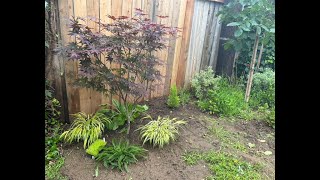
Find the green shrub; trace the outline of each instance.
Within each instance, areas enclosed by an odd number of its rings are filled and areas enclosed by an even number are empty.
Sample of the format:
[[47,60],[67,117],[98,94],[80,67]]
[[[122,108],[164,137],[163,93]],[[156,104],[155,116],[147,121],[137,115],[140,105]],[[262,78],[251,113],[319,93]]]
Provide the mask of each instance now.
[[266,103],[267,103],[269,107],[274,107],[275,103],[275,73],[272,69],[266,68],[264,71],[255,73],[253,77],[252,90],[252,92],[251,97],[249,102],[252,107],[256,107],[262,106]]
[[180,106],[180,99],[178,95],[177,87],[174,84],[170,89],[170,94],[167,101],[167,105],[171,108],[176,108]]
[[96,160],[99,161],[103,161],[104,166],[107,167],[111,167],[112,169],[116,168],[120,170],[121,171],[128,171],[128,165],[134,163],[136,163],[140,157],[144,157],[147,150],[146,150],[139,146],[134,145],[130,145],[128,141],[121,141],[121,140],[117,142],[113,140],[112,141],[112,145],[108,147],[104,147],[102,150],[97,156]]
[[61,123],[58,119],[60,114],[59,107],[60,109],[60,104],[58,100],[53,97],[54,89],[50,86],[50,82],[46,79],[45,86],[45,163],[48,164],[49,162],[53,162],[58,159],[61,155],[58,147],[59,139],[59,135],[61,132]]
[[269,108],[268,104],[266,102],[264,106],[260,106],[258,109],[258,111],[260,115],[259,119],[266,121],[268,125],[274,128],[275,128],[275,108],[273,107]]
[[95,141],[101,136],[104,129],[106,123],[110,122],[110,120],[105,116],[100,113],[95,113],[94,115],[90,114],[86,114],[82,112],[80,112],[73,115],[75,118],[71,125],[70,129],[64,132],[60,135],[60,139],[61,138],[67,142],[71,143],[71,142],[75,141],[79,142],[79,140],[83,140],[84,141],[83,145],[84,149]]
[[214,77],[214,73],[211,67],[210,66],[205,70],[201,70],[200,73],[196,73],[194,77],[191,81],[191,86],[194,92],[196,97],[199,99],[207,99],[209,90],[214,90],[218,88],[218,82],[220,81],[221,77],[217,76],[218,77]]
[[170,119],[169,117],[165,117],[163,118],[159,116],[157,120],[153,120],[151,116],[150,115],[145,117],[146,118],[150,119],[152,120],[145,125],[136,130],[140,130],[140,135],[143,140],[143,144],[148,141],[154,145],[152,146],[154,146],[158,145],[161,149],[165,144],[169,144],[170,140],[175,140],[177,135],[179,134],[178,129],[180,125],[186,124],[186,121],[182,120],[177,120],[177,118]]
[[103,148],[107,143],[103,140],[99,139],[97,140],[90,145],[86,151],[86,153],[87,153],[95,157],[98,155],[98,154]]
[[148,110],[148,106],[146,105],[135,105],[127,103],[125,104],[120,104],[118,100],[113,99],[112,102],[115,109],[113,110],[107,108],[107,105],[102,105],[101,104],[102,108],[96,112],[99,113],[100,113],[107,117],[109,117],[111,121],[109,122],[111,123],[107,123],[106,126],[108,130],[115,130],[124,125],[127,120],[128,117],[131,118],[131,122],[132,121],[140,116],[140,115]]
[[191,96],[189,91],[186,89],[182,89],[179,91],[179,95],[180,101],[183,106],[189,103],[190,99],[190,95]]
[[229,84],[228,80],[224,78],[219,81],[218,86],[219,87],[214,90],[210,89],[209,91],[208,89],[208,97],[207,99],[199,100],[197,105],[201,108],[200,109],[208,111],[211,113],[215,113],[220,114],[226,116],[239,116],[242,112],[248,108],[248,107],[244,100],[244,93],[242,89],[238,86]]

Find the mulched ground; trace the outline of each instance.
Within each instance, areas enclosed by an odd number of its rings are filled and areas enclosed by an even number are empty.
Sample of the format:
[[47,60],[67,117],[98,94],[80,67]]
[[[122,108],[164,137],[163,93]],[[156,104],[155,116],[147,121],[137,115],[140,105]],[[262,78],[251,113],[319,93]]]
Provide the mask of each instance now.
[[[238,156],[251,163],[261,163],[264,165],[261,173],[264,179],[274,179],[275,163],[275,151],[274,130],[261,121],[248,121],[238,120],[234,122],[224,120],[216,116],[201,112],[193,103],[187,105],[173,110],[168,108],[165,103],[166,98],[158,98],[145,103],[149,106],[148,114],[155,118],[158,116],[168,116],[186,120],[189,123],[181,128],[179,138],[175,141],[161,149],[155,148],[148,144],[143,145],[148,151],[148,156],[137,163],[130,165],[128,173],[122,173],[116,170],[106,169],[101,163],[99,170],[99,176],[94,178],[96,162],[92,158],[86,154],[81,143],[69,145],[63,145],[63,155],[65,158],[65,164],[61,171],[63,175],[65,175],[71,180],[103,180],[101,179],[116,180],[199,180],[204,179],[211,174],[205,163],[201,162],[197,165],[189,166],[182,160],[181,155],[188,151],[196,150],[201,151],[216,150],[221,150],[222,143],[218,139],[211,135],[208,128],[212,127],[212,122],[216,121],[223,128],[233,134],[239,134],[237,141],[245,145],[252,143],[256,145],[254,148],[248,148],[247,152],[236,151],[230,150],[230,152],[236,153]],[[136,120],[132,125],[129,139],[131,143],[141,145],[142,141],[139,138],[139,131],[133,131],[140,126],[147,123],[149,120]],[[116,138],[125,137],[124,133],[113,132],[103,135],[110,144],[111,139]],[[265,151],[271,151],[272,155],[267,156],[261,153]],[[261,142],[258,140],[266,140],[266,142]],[[225,151],[229,151],[228,147]]]

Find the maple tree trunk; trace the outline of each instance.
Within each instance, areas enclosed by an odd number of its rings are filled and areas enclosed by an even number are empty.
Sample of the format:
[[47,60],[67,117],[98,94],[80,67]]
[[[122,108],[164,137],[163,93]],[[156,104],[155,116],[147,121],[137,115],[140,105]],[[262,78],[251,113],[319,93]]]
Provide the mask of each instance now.
[[245,97],[245,102],[248,102],[249,100],[250,94],[252,83],[253,78],[254,68],[257,52],[259,40],[259,36],[256,32],[256,36],[254,44],[253,53],[253,54],[250,65],[250,69],[248,78],[247,83]]

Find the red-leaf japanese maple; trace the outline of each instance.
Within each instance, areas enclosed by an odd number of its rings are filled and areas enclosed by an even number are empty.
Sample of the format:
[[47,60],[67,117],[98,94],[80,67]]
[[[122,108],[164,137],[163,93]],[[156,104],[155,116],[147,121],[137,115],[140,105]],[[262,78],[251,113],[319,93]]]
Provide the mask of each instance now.
[[[83,87],[92,88],[98,91],[106,93],[118,94],[121,99],[125,104],[128,100],[130,94],[132,94],[134,104],[147,93],[147,89],[154,90],[154,85],[157,80],[161,80],[161,76],[160,71],[155,68],[160,65],[164,62],[154,55],[154,52],[166,48],[166,42],[170,40],[168,36],[175,37],[179,29],[175,27],[168,27],[163,24],[154,22],[149,19],[145,18],[145,15],[141,9],[136,9],[135,17],[131,18],[124,16],[114,17],[116,16],[107,16],[114,21],[111,23],[102,23],[99,19],[93,18],[87,19],[100,25],[100,32],[93,32],[85,23],[85,19],[80,17],[71,19],[69,36],[75,37],[76,41],[70,43],[65,47],[61,48],[59,51],[66,55],[69,60],[74,60],[79,61],[80,66],[78,75],[74,83]],[[167,16],[157,16],[164,19]]]

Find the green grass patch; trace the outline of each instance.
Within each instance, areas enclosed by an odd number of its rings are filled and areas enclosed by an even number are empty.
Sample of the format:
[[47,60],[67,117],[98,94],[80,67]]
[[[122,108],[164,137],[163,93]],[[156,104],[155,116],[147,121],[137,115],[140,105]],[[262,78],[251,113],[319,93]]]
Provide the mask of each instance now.
[[68,180],[68,178],[64,176],[60,173],[60,170],[64,164],[64,158],[60,156],[60,157],[45,166],[45,173],[46,179],[53,180]]
[[244,180],[251,179],[249,180],[261,179],[261,176],[259,172],[261,169],[261,165],[257,164],[253,165],[243,160],[236,157],[236,156],[225,153],[212,151],[205,153],[193,152],[189,152],[185,153],[182,157],[185,162],[189,165],[195,165],[199,160],[203,160],[207,163],[210,170],[212,176],[207,177],[207,179],[224,180],[228,179],[237,180]]

